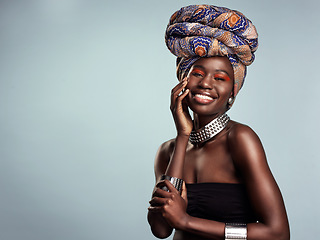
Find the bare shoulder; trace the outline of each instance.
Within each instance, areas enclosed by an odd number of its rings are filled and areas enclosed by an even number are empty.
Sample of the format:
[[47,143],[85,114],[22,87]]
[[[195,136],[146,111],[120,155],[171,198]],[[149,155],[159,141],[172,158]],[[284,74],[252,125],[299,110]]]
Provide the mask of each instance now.
[[235,123],[231,128],[228,135],[228,145],[231,156],[234,164],[239,174],[244,182],[248,186],[248,191],[253,193],[257,193],[259,188],[266,188],[266,186],[272,188],[274,192],[277,187],[267,162],[266,155],[264,149],[260,140],[257,134],[248,126],[239,123]]
[[236,122],[232,122],[228,135],[228,145],[233,159],[236,165],[248,164],[251,163],[251,164],[259,162],[266,162],[265,153],[261,142],[258,136],[249,126]]
[[232,121],[232,124],[231,124],[228,136],[228,140],[230,144],[239,144],[239,142],[243,142],[245,140],[259,140],[259,138],[255,132],[248,126],[244,124],[238,122]]

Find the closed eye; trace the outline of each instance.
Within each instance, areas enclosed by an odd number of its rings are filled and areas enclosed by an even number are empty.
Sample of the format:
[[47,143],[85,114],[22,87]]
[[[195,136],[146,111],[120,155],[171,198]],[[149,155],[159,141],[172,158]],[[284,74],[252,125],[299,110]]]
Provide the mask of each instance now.
[[230,79],[227,75],[221,74],[215,74],[214,77],[214,79],[222,81],[229,81]]
[[194,76],[199,77],[203,77],[203,75],[199,73],[194,72],[194,73],[191,74]]
[[205,73],[204,75],[204,72],[197,69],[195,69],[190,73],[194,76],[199,77],[204,77]]

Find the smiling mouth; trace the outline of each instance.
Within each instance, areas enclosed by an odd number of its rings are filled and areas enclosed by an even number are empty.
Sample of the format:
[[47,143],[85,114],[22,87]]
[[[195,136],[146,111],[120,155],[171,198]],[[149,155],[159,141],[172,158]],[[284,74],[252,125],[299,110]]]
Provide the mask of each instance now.
[[196,102],[203,104],[207,104],[213,102],[215,99],[212,97],[207,95],[201,94],[195,94],[194,97],[193,97]]

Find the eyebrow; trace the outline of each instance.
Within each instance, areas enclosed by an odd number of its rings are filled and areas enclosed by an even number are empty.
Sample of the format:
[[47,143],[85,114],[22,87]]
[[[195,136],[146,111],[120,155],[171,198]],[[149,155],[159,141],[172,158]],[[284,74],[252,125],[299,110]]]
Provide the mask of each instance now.
[[[226,71],[221,69],[216,69],[215,71],[227,73],[226,74],[230,77],[229,73]],[[206,70],[204,69],[206,68],[201,65],[194,65],[193,68],[200,68],[204,70]]]

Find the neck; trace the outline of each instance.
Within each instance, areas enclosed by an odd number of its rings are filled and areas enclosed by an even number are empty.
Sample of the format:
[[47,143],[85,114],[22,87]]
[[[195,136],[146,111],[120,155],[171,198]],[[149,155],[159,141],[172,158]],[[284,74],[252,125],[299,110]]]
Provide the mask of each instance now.
[[191,133],[189,139],[190,142],[196,145],[209,141],[211,139],[221,132],[227,125],[230,119],[228,115],[225,113],[214,118],[207,124],[201,128],[199,129],[194,129]]
[[224,114],[224,112],[222,113],[218,113],[213,115],[205,116],[199,116],[199,115],[194,113],[194,130],[197,130],[203,127],[209,123],[214,119],[218,117],[223,114]]

